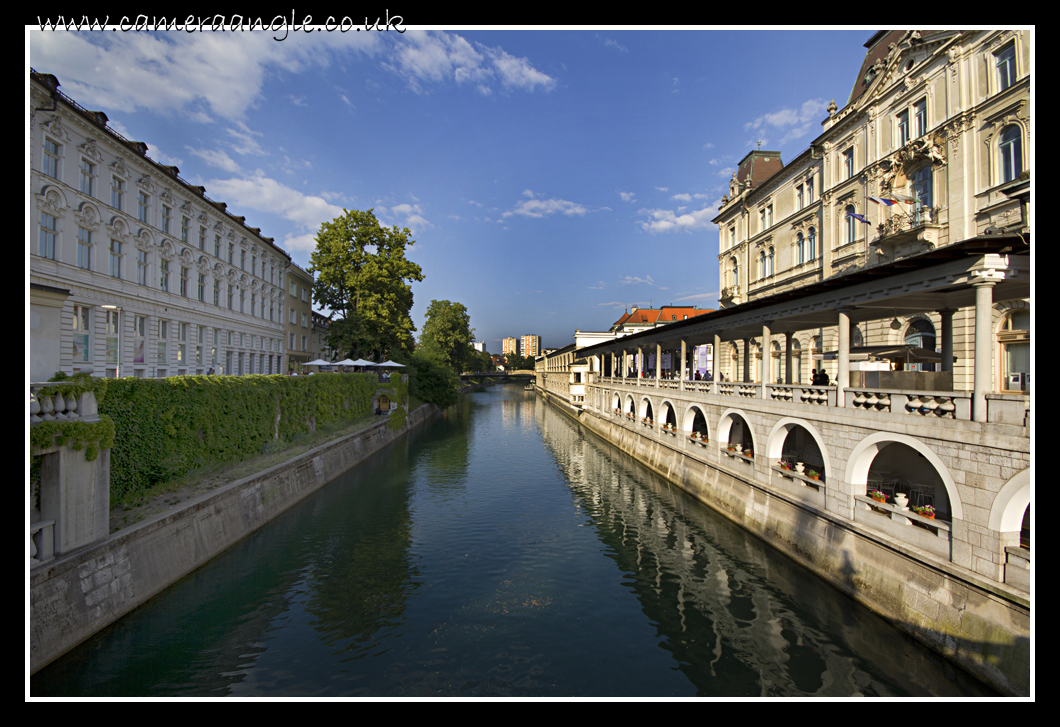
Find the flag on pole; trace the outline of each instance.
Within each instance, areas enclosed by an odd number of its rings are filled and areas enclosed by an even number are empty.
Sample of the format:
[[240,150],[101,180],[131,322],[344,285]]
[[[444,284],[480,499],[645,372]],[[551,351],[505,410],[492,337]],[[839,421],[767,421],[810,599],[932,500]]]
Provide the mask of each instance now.
[[864,216],[859,214],[848,212],[847,215],[866,224],[871,224]]
[[868,199],[878,204],[881,204],[887,206],[892,206],[898,203],[896,200],[874,197],[868,197]]

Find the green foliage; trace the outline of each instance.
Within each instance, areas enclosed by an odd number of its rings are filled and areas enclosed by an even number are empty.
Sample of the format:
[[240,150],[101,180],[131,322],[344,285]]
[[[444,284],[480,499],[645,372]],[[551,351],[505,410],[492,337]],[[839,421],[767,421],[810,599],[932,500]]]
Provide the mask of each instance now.
[[428,308],[423,333],[420,339],[422,351],[458,373],[464,372],[477,354],[471,346],[474,330],[470,328],[470,317],[465,306],[460,303],[453,303],[447,300],[432,300]]
[[[111,497],[117,499],[179,477],[194,469],[226,462],[235,462],[261,453],[279,440],[289,440],[322,424],[347,421],[371,414],[371,396],[380,387],[375,376],[356,374],[320,374],[306,377],[262,376],[195,376],[160,379],[95,379],[104,390],[100,407],[118,427],[111,452]],[[400,402],[402,385],[398,382],[385,388]]]
[[506,370],[533,370],[535,367],[535,361],[533,357],[524,357],[518,354],[513,353],[506,355]]
[[31,448],[45,449],[54,445],[63,446],[69,443],[75,451],[85,450],[86,461],[94,461],[101,450],[112,448],[116,432],[114,420],[101,413],[99,422],[67,421],[46,421],[30,426]]
[[412,396],[429,403],[434,403],[443,409],[457,402],[458,395],[457,391],[461,384],[455,372],[424,352],[418,350],[410,357],[404,357],[397,362],[406,364],[409,377],[409,391]]
[[413,300],[410,282],[423,280],[422,268],[405,257],[406,247],[415,244],[408,237],[410,229],[383,228],[371,211],[345,210],[343,215],[321,225],[309,270],[315,274],[314,297],[316,302],[332,311],[338,316],[329,326],[329,346],[342,354],[358,357],[392,357],[397,350],[411,352],[413,344],[412,333],[415,329],[410,316]]

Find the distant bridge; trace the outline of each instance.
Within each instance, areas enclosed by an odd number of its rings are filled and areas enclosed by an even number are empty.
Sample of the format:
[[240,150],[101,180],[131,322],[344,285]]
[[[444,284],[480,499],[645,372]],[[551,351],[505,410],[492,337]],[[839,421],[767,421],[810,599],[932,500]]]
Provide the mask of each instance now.
[[533,370],[517,370],[513,371],[494,371],[472,372],[467,372],[460,374],[460,379],[479,378],[496,378],[501,379],[505,378],[514,379],[533,379],[536,375]]

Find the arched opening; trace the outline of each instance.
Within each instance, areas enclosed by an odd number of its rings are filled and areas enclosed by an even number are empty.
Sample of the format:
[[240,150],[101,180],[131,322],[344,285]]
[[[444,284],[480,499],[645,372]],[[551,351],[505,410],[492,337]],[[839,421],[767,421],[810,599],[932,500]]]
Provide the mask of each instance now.
[[652,406],[650,400],[644,399],[642,403],[642,407],[641,417],[649,423],[654,422],[654,415]]
[[708,432],[706,419],[704,414],[699,407],[692,405],[685,413],[684,417],[683,430],[691,434],[694,434],[696,438],[704,441],[708,441]]
[[635,405],[634,399],[629,395],[626,400],[626,406],[625,411],[629,416],[631,418],[635,418],[636,414]]
[[728,437],[726,443],[730,449],[747,454],[752,454],[754,450],[754,444],[750,426],[741,415],[735,413],[728,415],[729,422]]
[[677,421],[676,414],[672,406],[668,403],[663,403],[663,423],[672,427],[675,431],[677,427]]
[[1031,365],[1030,348],[1030,312],[1026,309],[1014,309],[1005,316],[998,331],[998,340],[1000,348],[1001,391],[1010,392],[1030,392]]
[[792,368],[792,383],[797,384],[802,384],[802,369],[801,344],[797,338],[792,338],[792,360],[791,364]]
[[621,414],[621,398],[619,394],[615,393],[612,396],[612,407],[613,411],[617,414]]
[[951,504],[946,488],[938,471],[922,454],[906,444],[898,442],[881,443],[870,465],[867,477],[867,490],[881,490],[887,497],[887,503],[897,504],[895,498],[899,495],[906,495],[909,509],[931,506],[934,510],[936,519],[951,521],[953,516]]
[[[824,459],[817,441],[805,427],[795,424],[789,424],[783,442],[779,459],[799,473],[812,477],[816,474],[821,481],[825,481],[826,468]],[[769,449],[774,452],[772,444]]]

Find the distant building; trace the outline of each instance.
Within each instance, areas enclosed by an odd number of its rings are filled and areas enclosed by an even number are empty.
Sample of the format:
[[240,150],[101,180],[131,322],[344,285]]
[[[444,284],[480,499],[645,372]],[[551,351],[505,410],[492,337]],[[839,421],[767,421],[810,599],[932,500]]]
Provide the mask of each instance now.
[[714,309],[699,309],[692,306],[664,306],[659,309],[647,308],[640,308],[633,306],[631,311],[626,313],[613,324],[610,330],[620,336],[625,335],[695,317],[712,311]]
[[506,355],[514,353],[518,353],[518,340],[514,337],[508,337],[502,340],[502,355]]
[[482,342],[472,342],[473,349],[479,352],[486,352],[486,345],[484,341]]
[[288,338],[288,362],[289,370],[297,370],[300,365],[314,359],[310,350],[312,315],[312,293],[313,279],[311,274],[292,263],[287,272],[286,318]]
[[521,336],[520,343],[520,352],[523,357],[534,357],[540,355],[541,349],[541,338],[539,335],[530,334]]

